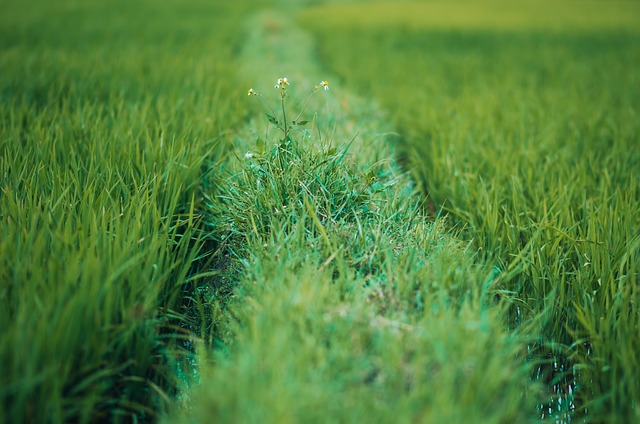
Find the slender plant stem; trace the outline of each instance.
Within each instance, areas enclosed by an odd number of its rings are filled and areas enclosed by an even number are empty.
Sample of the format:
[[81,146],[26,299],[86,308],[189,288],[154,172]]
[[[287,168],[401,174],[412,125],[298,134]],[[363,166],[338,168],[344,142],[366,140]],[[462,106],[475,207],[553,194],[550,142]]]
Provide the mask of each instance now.
[[258,93],[258,95],[268,106],[271,112],[271,114],[275,116],[275,109],[271,103],[265,96],[260,93]]
[[300,112],[296,117],[293,122],[297,122],[300,117],[304,112],[312,96],[318,92],[320,90],[315,90],[311,93],[310,93],[305,102]]
[[285,99],[284,92],[281,96],[281,101],[283,117],[284,125],[284,136],[285,142],[288,138],[288,128],[286,115],[285,104],[284,97]]

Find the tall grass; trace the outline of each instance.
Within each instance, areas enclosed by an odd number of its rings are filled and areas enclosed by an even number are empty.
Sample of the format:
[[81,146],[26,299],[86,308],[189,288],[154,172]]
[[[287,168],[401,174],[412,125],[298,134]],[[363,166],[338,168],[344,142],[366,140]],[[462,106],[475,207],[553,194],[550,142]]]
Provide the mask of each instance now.
[[[304,18],[319,36],[322,58],[348,84],[357,85],[391,110],[403,141],[406,161],[435,207],[443,205],[447,212],[466,227],[466,238],[501,270],[493,283],[498,294],[514,300],[510,326],[542,318],[542,323],[531,336],[539,339],[540,354],[552,351],[559,363],[547,378],[552,390],[572,396],[561,398],[566,405],[541,405],[543,417],[587,412],[587,419],[626,422],[638,417],[640,364],[635,353],[640,348],[638,302],[638,265],[640,258],[640,185],[638,181],[638,92],[639,34],[626,24],[586,27],[569,24],[560,30],[540,31],[537,23],[513,29],[453,25],[456,29],[433,29],[415,24],[409,30],[399,19],[383,28],[361,21],[357,29],[343,24],[349,20],[349,8],[322,8]],[[624,18],[638,20],[636,12]]]
[[4,4],[0,20],[0,287],[0,417],[6,422],[116,422],[149,421],[163,410],[178,386],[176,367],[185,355],[181,340],[186,338],[183,291],[204,244],[197,214],[202,165],[218,156],[221,133],[239,119],[227,83],[233,77],[232,44],[228,40],[241,16],[227,13],[231,7],[201,2],[38,2],[11,2]]

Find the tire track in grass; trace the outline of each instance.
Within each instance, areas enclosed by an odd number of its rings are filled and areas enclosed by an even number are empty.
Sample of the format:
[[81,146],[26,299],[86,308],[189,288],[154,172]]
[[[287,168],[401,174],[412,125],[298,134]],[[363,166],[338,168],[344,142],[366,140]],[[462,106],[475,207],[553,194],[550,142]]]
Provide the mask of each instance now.
[[357,422],[464,422],[478,417],[484,422],[520,422],[533,411],[533,398],[526,395],[529,370],[522,358],[524,343],[503,327],[500,307],[488,301],[488,268],[476,262],[474,253],[446,229],[442,219],[429,220],[421,214],[410,178],[395,164],[389,135],[394,133],[383,113],[368,99],[348,93],[325,74],[313,54],[313,41],[279,10],[261,13],[249,20],[248,38],[242,53],[245,66],[239,72],[269,98],[277,78],[286,77],[290,80],[288,105],[304,103],[304,89],[329,79],[331,90],[317,93],[309,108],[313,129],[294,132],[291,143],[278,142],[278,133],[259,116],[238,132],[233,154],[224,166],[230,170],[218,191],[210,196],[212,226],[217,229],[220,243],[228,245],[226,254],[234,256],[241,272],[228,274],[238,280],[229,309],[231,333],[224,350],[211,353],[200,349],[200,384],[187,393],[168,422],[325,422],[329,420]]

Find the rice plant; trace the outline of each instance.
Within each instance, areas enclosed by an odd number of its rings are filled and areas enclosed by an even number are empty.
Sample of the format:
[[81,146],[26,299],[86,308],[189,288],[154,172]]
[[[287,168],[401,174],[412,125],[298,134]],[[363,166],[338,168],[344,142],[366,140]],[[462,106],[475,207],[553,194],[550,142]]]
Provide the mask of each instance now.
[[[480,253],[500,270],[492,283],[497,295],[514,301],[509,325],[517,328],[532,320],[540,320],[531,336],[539,341],[531,345],[541,358],[549,358],[557,365],[538,369],[534,378],[548,383],[551,402],[539,405],[541,416],[565,420],[584,414],[588,420],[625,421],[637,418],[640,368],[634,352],[640,348],[637,286],[639,245],[638,120],[637,65],[640,61],[637,27],[637,7],[627,3],[611,10],[592,4],[585,10],[594,24],[587,27],[569,17],[562,28],[555,27],[549,16],[533,15],[516,27],[509,27],[509,12],[503,14],[505,25],[487,24],[482,15],[465,14],[468,24],[462,24],[440,12],[454,8],[462,13],[462,5],[412,5],[433,11],[423,20],[395,9],[398,18],[383,25],[355,19],[356,6],[319,8],[304,16],[319,36],[322,56],[344,83],[356,84],[394,111],[406,160],[435,210],[441,207],[465,229],[465,236]],[[568,2],[550,10],[560,15],[575,6]],[[488,12],[496,2],[488,2],[483,5]],[[612,16],[630,6],[625,16]],[[409,15],[412,25],[400,27]],[[359,25],[348,24],[352,15]],[[380,13],[390,8],[379,4]]]
[[[235,23],[220,18],[221,7],[168,2],[159,7],[150,3],[30,3],[10,2],[4,5],[0,26],[0,183],[0,326],[0,422],[123,422],[152,421],[164,410],[181,384],[177,369],[189,352],[184,347],[189,335],[185,321],[191,312],[183,309],[186,286],[205,247],[198,213],[201,166],[217,158],[223,130],[233,123],[233,97],[223,96],[224,86],[219,82],[232,76],[232,64],[217,60],[230,58],[231,47],[223,40]],[[211,35],[211,18],[223,32],[203,43],[203,36]]]

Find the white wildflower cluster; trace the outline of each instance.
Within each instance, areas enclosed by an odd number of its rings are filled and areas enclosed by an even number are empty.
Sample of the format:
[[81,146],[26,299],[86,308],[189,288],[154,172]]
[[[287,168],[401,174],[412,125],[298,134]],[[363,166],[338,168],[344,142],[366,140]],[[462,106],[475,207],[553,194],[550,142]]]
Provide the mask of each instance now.
[[289,84],[288,78],[284,77],[283,78],[279,78],[277,81],[277,83],[275,86],[276,89],[285,89]]
[[[278,78],[274,88],[279,89],[283,91],[283,95],[290,83],[287,77]],[[319,84],[314,86],[314,92],[318,91],[322,89],[326,91],[329,89],[329,82],[326,80],[322,80]],[[247,92],[248,96],[255,95],[253,96],[262,95],[251,87]]]
[[[260,97],[267,105],[269,113],[266,113],[268,121],[273,124],[277,128],[282,131],[284,136],[281,142],[286,143],[291,142],[290,131],[295,127],[301,127],[310,122],[307,120],[300,120],[312,96],[322,90],[327,91],[329,88],[329,82],[325,80],[320,81],[320,83],[313,86],[313,87],[297,116],[292,120],[288,119],[285,104],[288,94],[287,90],[290,83],[287,77],[282,77],[277,79],[275,86],[279,91],[281,113],[278,113],[271,102],[261,93],[256,91],[252,88],[248,89],[247,94]],[[248,152],[245,155],[245,159],[250,159],[254,157],[254,153]]]

